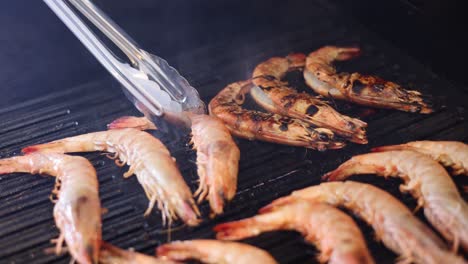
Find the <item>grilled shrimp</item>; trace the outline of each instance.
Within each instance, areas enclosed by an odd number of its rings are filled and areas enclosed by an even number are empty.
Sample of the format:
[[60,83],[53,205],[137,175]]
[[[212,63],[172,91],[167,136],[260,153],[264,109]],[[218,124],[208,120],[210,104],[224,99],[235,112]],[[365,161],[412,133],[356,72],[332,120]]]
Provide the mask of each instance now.
[[101,210],[98,189],[98,182],[95,169],[86,158],[51,153],[51,154],[32,153],[28,155],[9,158],[0,160],[0,174],[15,173],[15,172],[47,174],[56,177],[56,182],[54,190],[52,192],[56,197],[54,209],[54,218],[57,226],[60,231],[60,235],[56,242],[56,253],[60,254],[64,239],[72,257],[82,264],[97,263],[101,241]]
[[335,170],[323,176],[329,180],[343,180],[352,175],[357,174],[367,174],[374,173],[380,176],[388,177],[389,176],[402,178],[405,182],[399,189],[404,192],[410,192],[418,201],[418,207],[424,207],[424,214],[431,223],[445,238],[453,243],[454,249],[458,249],[459,241],[465,250],[468,250],[468,206],[458,192],[457,187],[443,167],[426,155],[411,151],[388,151],[390,152],[372,153],[355,156],[343,164]]
[[254,70],[252,81],[256,86],[250,92],[255,101],[264,108],[270,112],[298,119],[307,123],[330,129],[339,135],[353,142],[363,144],[367,144],[366,131],[367,123],[360,120],[343,115],[338,112],[324,101],[306,93],[300,93],[296,90],[289,87],[288,83],[281,80],[287,72],[304,67],[305,63],[305,54],[291,54],[285,58],[279,57],[275,57],[259,64]]
[[[197,162],[198,174],[200,178],[200,184],[198,189],[194,195],[198,197],[198,203],[208,198],[213,214],[219,214],[223,213],[224,199],[230,202],[236,193],[237,185],[238,165],[240,157],[240,151],[231,136],[229,131],[221,120],[214,116],[202,115],[190,115],[192,135],[192,140],[194,147],[197,151]],[[154,129],[155,125],[151,121],[144,117],[121,117],[107,126],[112,129],[128,127],[132,127],[140,129]]]
[[250,218],[218,225],[214,229],[217,233],[217,239],[232,240],[242,239],[260,234],[266,232],[283,229],[290,230],[296,230],[302,233],[306,240],[311,243],[316,244],[321,251],[319,258],[320,263],[350,263],[357,264],[374,263],[374,262],[368,250],[363,236],[355,222],[349,216],[337,209],[329,205],[321,203],[312,203],[299,199],[292,199],[280,206],[270,207],[261,210],[259,215]]
[[349,181],[345,182],[336,182],[324,183],[295,191],[291,195],[277,199],[262,210],[268,210],[275,207],[290,203],[290,201],[298,198],[313,202],[323,202],[335,206],[342,206],[348,209],[372,226],[378,239],[381,239],[388,248],[399,254],[402,261],[430,264],[431,263],[465,263],[463,259],[459,257],[447,250],[445,244],[430,229],[414,216],[408,208],[388,193],[371,185]]
[[452,141],[416,141],[412,142],[409,142],[405,144],[389,146],[384,146],[371,149],[377,152],[385,151],[398,150],[409,150],[414,151],[428,155],[442,164],[447,167],[451,167],[453,175],[468,175],[468,145],[462,142]]
[[145,214],[148,215],[156,203],[158,207],[162,212],[163,223],[165,224],[167,219],[169,224],[179,217],[187,224],[193,226],[199,223],[198,217],[199,213],[198,209],[192,197],[192,193],[185,182],[167,148],[158,139],[147,133],[136,129],[129,128],[127,129],[111,130],[80,135],[59,140],[48,143],[27,147],[23,149],[24,154],[37,151],[66,153],[75,152],[108,151],[115,154],[113,158],[118,157],[120,162],[116,161],[116,164],[122,166],[126,163],[130,166],[129,171],[124,174],[124,177],[129,177],[135,173],[139,182],[142,186],[150,202]]
[[243,81],[230,84],[214,97],[209,104],[210,114],[216,116],[222,120],[233,135],[252,140],[257,139],[275,143],[304,147],[321,150],[342,148],[346,145],[335,138],[334,134],[331,130],[323,128],[316,128],[297,119],[282,116],[277,114],[267,113],[243,109],[241,105],[243,104],[245,94],[250,88],[250,81]]
[[151,256],[128,250],[124,250],[116,247],[110,244],[103,242],[100,253],[99,258],[99,263],[104,264],[174,264],[178,263],[168,260]]
[[177,261],[182,261],[192,259],[198,260],[202,262],[210,264],[211,263],[215,264],[219,263],[228,264],[249,264],[254,263],[271,264],[275,264],[277,263],[272,256],[263,250],[247,244],[214,240],[206,240],[201,239],[197,240],[177,241],[157,247],[157,253],[158,257],[166,257],[169,259]]
[[107,125],[108,129],[117,129],[128,128],[132,128],[140,130],[155,130],[159,129],[157,127],[152,121],[145,117],[123,116],[113,121],[109,124]]
[[197,150],[197,158],[198,174],[200,178],[200,184],[198,189],[195,193],[198,197],[199,202],[207,197],[209,201],[212,211],[216,214],[222,214],[224,205],[223,198],[230,202],[236,193],[237,185],[238,165],[240,157],[240,151],[231,136],[230,132],[221,120],[215,116],[199,115],[195,115],[190,118],[192,123],[192,140],[194,148]]
[[407,90],[395,83],[374,76],[362,75],[358,73],[337,73],[332,64],[335,61],[341,61],[348,60],[360,54],[360,48],[346,47],[325,46],[309,54],[306,60],[306,67],[304,71],[304,77],[308,85],[316,92],[321,95],[338,99],[350,101],[358,104],[375,107],[396,109],[402,111],[423,113],[425,114],[433,112],[431,102],[427,101],[427,96],[424,96],[418,91]]

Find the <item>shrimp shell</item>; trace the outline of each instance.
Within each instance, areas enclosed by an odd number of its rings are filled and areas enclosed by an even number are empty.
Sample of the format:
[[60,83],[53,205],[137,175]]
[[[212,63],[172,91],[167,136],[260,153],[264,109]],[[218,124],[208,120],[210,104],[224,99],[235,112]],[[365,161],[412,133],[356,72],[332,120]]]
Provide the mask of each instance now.
[[192,124],[191,128],[192,132],[192,139],[193,145],[197,152],[197,160],[198,174],[200,178],[200,183],[199,187],[195,193],[198,197],[199,202],[207,198],[210,204],[213,214],[219,214],[223,213],[224,199],[230,202],[236,193],[237,185],[238,167],[240,156],[240,151],[233,139],[228,129],[220,119],[214,116],[202,115],[194,115],[190,117]]
[[[238,165],[240,157],[240,152],[229,131],[222,121],[216,116],[188,114],[191,123],[192,137],[191,141],[194,147],[197,151],[197,165],[200,184],[194,195],[198,197],[198,203],[208,198],[213,215],[222,214],[224,205],[224,199],[228,201],[232,200],[236,192],[237,186]],[[156,129],[156,127],[150,120],[145,117],[137,117],[125,116],[113,121],[113,122],[107,126],[111,129],[117,129],[129,127],[140,129]]]
[[172,260],[181,261],[192,259],[200,260],[202,262],[210,264],[216,264],[220,263],[227,264],[249,264],[254,263],[271,264],[275,264],[277,263],[272,256],[263,250],[247,244],[214,240],[208,240],[201,239],[197,240],[177,241],[157,247],[157,255],[160,257],[165,257]]
[[371,185],[349,181],[344,182],[331,182],[305,188],[300,190],[294,191],[291,195],[277,199],[269,205],[264,210],[284,204],[289,204],[290,199],[304,199],[311,202],[323,202],[335,206],[342,206],[348,209],[372,226],[376,234],[377,239],[381,239],[386,246],[393,251],[399,254],[402,261],[428,264],[447,263],[466,263],[463,259],[447,250],[445,244],[430,229],[414,216],[408,208],[388,193]]
[[194,201],[190,190],[179,171],[176,164],[169,151],[162,142],[148,133],[131,128],[126,129],[110,130],[85,134],[38,145],[27,147],[23,149],[23,153],[29,153],[34,151],[67,153],[74,152],[80,152],[103,151],[114,153],[120,158],[121,163],[115,162],[119,165],[126,163],[130,166],[129,171],[123,175],[125,178],[135,174],[139,182],[142,186],[150,202],[145,214],[148,215],[157,201],[158,208],[162,211],[163,223],[165,224],[167,219],[171,225],[171,222],[179,217],[187,224],[191,226],[196,226],[199,222],[198,218],[199,213],[198,209]]
[[410,112],[417,112],[425,114],[433,112],[432,103],[427,96],[424,96],[418,91],[407,90],[395,83],[374,76],[362,75],[358,73],[337,73],[332,64],[335,60],[340,61],[348,60],[357,56],[360,54],[360,49],[353,47],[345,47],[325,46],[309,54],[306,60],[306,67],[304,71],[304,77],[308,85],[316,92],[324,96],[353,102],[358,104],[375,107],[395,109]]
[[460,195],[456,186],[449,175],[441,165],[426,155],[411,151],[387,151],[389,152],[372,153],[356,156],[347,161],[335,170],[326,174],[323,178],[333,181],[336,180],[344,180],[351,175],[360,174],[369,174],[374,173],[380,176],[388,177],[389,176],[402,178],[406,184],[400,185],[400,190],[404,192],[410,192],[418,201],[418,207],[424,207],[424,214],[432,225],[449,241],[453,242],[454,250],[458,249],[459,241],[465,250],[468,250],[468,206]]
[[468,145],[462,142],[452,141],[413,141],[405,144],[388,146],[384,146],[373,148],[372,151],[376,152],[396,150],[409,150],[414,151],[428,155],[442,164],[447,167],[451,167],[453,175],[468,175]]
[[112,245],[108,243],[103,242],[101,250],[99,257],[99,263],[104,264],[174,264],[179,263],[172,261],[143,254],[134,251],[126,250],[121,249]]
[[284,229],[287,230],[298,230],[305,238],[309,242],[317,245],[321,252],[319,256],[319,261],[323,263],[327,262],[331,264],[336,263],[362,264],[374,262],[369,252],[362,234],[355,222],[349,216],[337,209],[326,204],[318,203],[312,203],[299,199],[291,199],[286,203],[279,206],[268,207],[265,209],[260,209],[260,214],[254,217],[217,225],[214,229],[217,233],[217,239],[232,240],[243,239],[266,232]]
[[28,155],[9,158],[0,160],[0,174],[4,174],[17,172],[47,174],[56,177],[56,186],[53,192],[58,198],[54,207],[54,217],[57,227],[60,231],[60,236],[57,240],[56,254],[60,254],[63,241],[64,239],[72,257],[80,263],[85,264],[97,263],[101,239],[101,211],[98,188],[98,182],[95,169],[87,159],[80,157],[52,153],[48,154],[34,153]]
[[288,83],[280,80],[285,76],[287,72],[304,67],[305,63],[305,54],[291,54],[284,58],[280,57],[275,57],[259,64],[254,70],[252,81],[256,86],[250,92],[255,101],[264,108],[270,112],[295,118],[307,123],[330,129],[339,135],[353,142],[361,144],[367,144],[366,131],[367,123],[357,119],[349,117],[338,112],[324,101],[307,93],[300,93],[296,90],[290,87]]
[[275,143],[304,147],[321,150],[342,148],[346,145],[335,138],[334,134],[331,130],[323,128],[316,128],[297,119],[285,117],[280,115],[243,109],[241,106],[243,104],[245,94],[250,88],[251,81],[244,81],[230,84],[226,87],[213,98],[209,104],[210,114],[216,116],[222,120],[233,135],[252,140],[257,139]]

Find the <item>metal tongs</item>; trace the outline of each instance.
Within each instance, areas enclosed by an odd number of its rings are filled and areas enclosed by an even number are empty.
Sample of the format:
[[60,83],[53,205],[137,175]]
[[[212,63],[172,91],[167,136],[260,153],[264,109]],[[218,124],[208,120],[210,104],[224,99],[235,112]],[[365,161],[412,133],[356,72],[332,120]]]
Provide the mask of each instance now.
[[[201,114],[206,113],[205,104],[200,100],[197,90],[191,86],[185,78],[181,75],[163,59],[142,49],[117,25],[101,10],[89,0],[43,0],[98,60],[123,86],[126,95],[145,116],[157,121],[157,117],[161,117],[173,123],[189,125],[190,123],[187,113]],[[77,10],[85,17],[120,49],[129,59],[130,63],[125,62],[114,54],[93,32],[78,15]]]

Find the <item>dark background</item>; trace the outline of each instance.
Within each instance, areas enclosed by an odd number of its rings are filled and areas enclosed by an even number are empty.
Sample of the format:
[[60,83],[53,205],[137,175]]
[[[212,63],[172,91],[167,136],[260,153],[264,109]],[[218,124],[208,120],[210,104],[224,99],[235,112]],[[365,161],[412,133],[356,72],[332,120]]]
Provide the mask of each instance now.
[[[237,36],[254,32],[281,32],[288,28],[300,27],[317,22],[307,16],[308,9],[313,8],[311,1],[206,1],[198,0],[194,1],[116,0],[95,0],[120,25],[147,50],[169,59],[188,51],[217,41],[233,39]],[[0,106],[5,106],[96,79],[106,77],[107,73],[48,8],[42,1],[17,0],[3,1],[0,11],[0,77],[1,89]],[[454,82],[468,84],[465,74],[465,62],[467,58],[463,9],[457,1],[444,1],[440,0],[424,1],[417,0],[405,1],[354,1],[336,0],[345,11],[385,39],[389,40],[404,51],[433,69],[437,73]],[[169,62],[177,66],[177,60],[173,59]],[[238,47],[244,49],[249,47]]]

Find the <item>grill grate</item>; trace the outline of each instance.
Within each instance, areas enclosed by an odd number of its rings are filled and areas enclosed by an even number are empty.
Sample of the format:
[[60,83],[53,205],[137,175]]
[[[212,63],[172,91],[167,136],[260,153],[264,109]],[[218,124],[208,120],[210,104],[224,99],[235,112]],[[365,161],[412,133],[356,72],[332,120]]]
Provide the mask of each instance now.
[[[318,6],[311,14],[317,22],[311,28],[300,28],[278,34],[251,32],[238,37],[235,41],[222,41],[191,51],[186,51],[169,59],[200,92],[201,96],[206,103],[222,88],[230,82],[247,78],[255,65],[263,60],[276,55],[282,56],[290,52],[308,52],[327,44],[343,45],[347,44],[360,45],[364,50],[363,57],[339,67],[375,74],[439,97],[443,96],[447,107],[432,115],[420,115],[377,109],[374,114],[362,118],[370,124],[368,134],[370,143],[366,146],[350,144],[345,149],[320,153],[305,149],[237,139],[241,153],[238,193],[232,203],[227,206],[226,213],[214,220],[206,219],[199,227],[172,231],[172,240],[213,237],[212,227],[218,223],[254,215],[259,208],[274,199],[287,194],[296,189],[319,183],[320,176],[355,154],[367,152],[374,146],[397,143],[420,139],[468,140],[467,132],[468,123],[463,119],[467,90],[452,85],[376,36],[330,5],[317,0]],[[0,157],[16,156],[22,147],[74,135],[105,129],[105,124],[122,115],[138,115],[113,80],[106,79],[92,82],[0,110]],[[54,181],[51,177],[17,174],[0,176],[0,263],[68,263],[68,256],[45,255],[42,250],[52,246],[48,241],[58,235],[52,216],[53,204],[47,199]],[[155,211],[149,218],[143,218],[143,213],[147,205],[147,200],[135,177],[125,180],[121,177],[126,168],[118,168],[112,161],[97,153],[83,155],[91,160],[99,175],[101,197],[103,205],[110,212],[103,216],[103,239],[124,248],[132,247],[148,254],[154,254],[154,247],[167,240],[167,233],[161,224],[159,212]],[[244,241],[266,249],[281,263],[310,263],[316,253],[314,247],[306,244],[297,233],[290,232],[273,232]],[[154,132],[171,150],[186,180],[194,191],[197,184],[196,168],[194,164],[195,154],[187,145],[188,141],[175,140],[173,135]],[[374,242],[371,228],[357,220],[363,230],[372,253],[378,263],[393,263],[396,256],[379,243]],[[411,197],[398,193],[398,180],[382,180],[375,177],[360,177],[360,181],[371,182],[387,190],[411,207],[416,205]],[[339,103],[339,108],[344,112],[360,113],[363,109]],[[200,206],[204,214],[208,215],[209,206],[205,203]],[[456,179],[459,185],[468,183],[463,179]],[[304,88],[296,79],[295,84]]]

